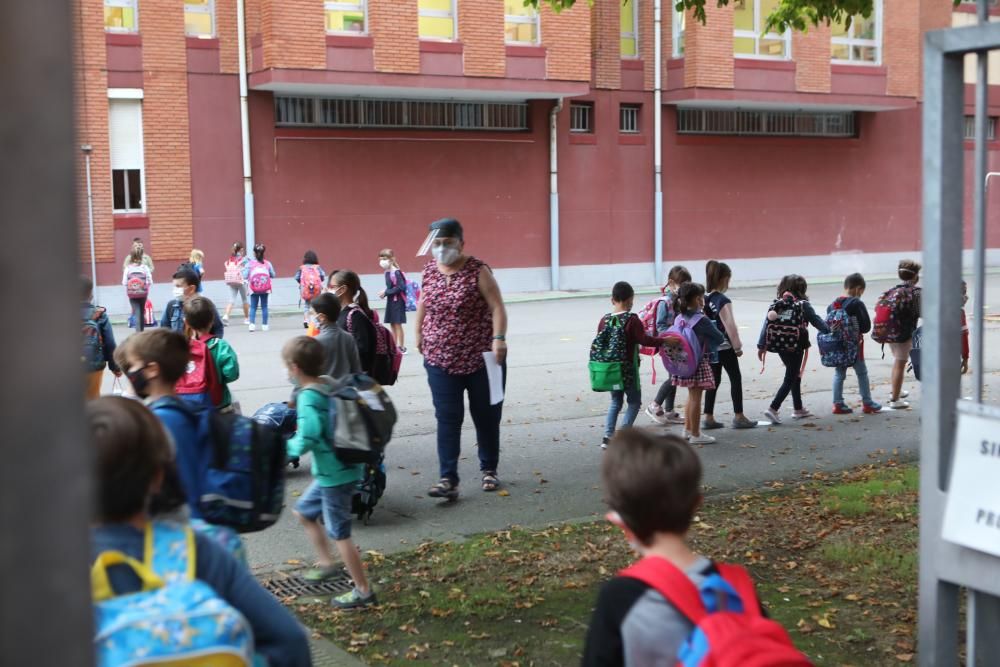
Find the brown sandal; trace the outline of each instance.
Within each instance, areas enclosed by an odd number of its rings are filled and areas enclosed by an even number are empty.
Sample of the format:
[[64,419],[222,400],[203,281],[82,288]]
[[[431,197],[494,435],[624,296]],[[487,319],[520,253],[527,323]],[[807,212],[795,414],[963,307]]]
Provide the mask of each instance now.
[[484,471],[482,477],[482,490],[485,492],[491,492],[496,491],[499,487],[499,480],[495,471]]

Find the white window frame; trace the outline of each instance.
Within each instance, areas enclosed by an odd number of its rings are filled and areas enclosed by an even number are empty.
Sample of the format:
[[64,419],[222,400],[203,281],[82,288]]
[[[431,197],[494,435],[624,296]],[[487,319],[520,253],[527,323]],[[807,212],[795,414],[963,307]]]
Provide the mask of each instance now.
[[362,13],[364,24],[362,32],[350,31],[327,31],[327,34],[368,36],[368,23],[367,0],[360,0],[359,4],[333,1],[326,1],[324,4],[324,24],[325,22],[325,12],[330,11],[356,11],[360,4],[360,9]]
[[[146,186],[145,152],[143,94],[143,89],[108,89],[109,106],[115,100],[138,100],[139,128],[139,161],[141,165],[138,169],[140,174],[140,198],[141,206],[137,209],[114,209],[114,181],[113,172],[117,170],[113,167],[108,171],[111,178],[112,214],[145,214],[147,209]],[[126,193],[128,182],[127,173],[125,177]],[[111,141],[110,130],[109,126],[109,150]],[[127,172],[132,169],[122,169]],[[126,194],[126,207],[128,199]]]
[[[542,43],[541,36],[540,13],[536,7],[533,16],[529,17],[521,15],[515,15],[505,14],[505,43],[511,45],[538,45]],[[525,24],[534,24],[535,28],[535,40],[530,42],[522,41],[512,41],[506,40],[506,23]]]
[[628,3],[632,3],[632,33],[620,32],[619,41],[619,46],[622,39],[633,39],[635,43],[635,55],[624,55],[620,54],[620,58],[633,59],[639,59],[642,57],[641,50],[641,46],[639,34],[639,13],[638,0],[627,0]]
[[[619,132],[622,134],[641,134],[641,104],[631,103],[621,103],[619,106]],[[629,122],[626,122],[626,115],[631,116]]]
[[672,54],[674,58],[679,58],[684,56],[684,51],[680,49],[680,44],[681,38],[685,36],[686,20],[685,12],[678,11],[675,6],[673,10],[672,29]]
[[438,18],[451,18],[453,25],[453,35],[451,39],[436,37],[427,37],[418,35],[419,39],[430,41],[453,42],[458,41],[459,37],[457,15],[457,0],[451,0],[451,12],[439,10],[420,9],[418,0],[418,21],[419,17]]
[[[734,42],[733,49],[735,58],[748,59],[761,59],[777,61],[792,60],[791,43],[791,31],[787,29],[783,34],[771,33],[761,34],[763,29],[766,18],[762,11],[762,0],[755,0],[753,4],[754,8],[754,30],[746,30],[734,29]],[[761,40],[781,41],[785,43],[784,56],[773,56],[759,53]],[[754,54],[735,53],[735,38],[746,38],[754,40]]]
[[139,13],[138,0],[104,0],[103,7],[132,8],[135,16],[135,29],[111,27],[105,26],[105,32],[111,32],[129,34],[133,34],[138,33],[140,24],[139,19]]
[[857,23],[852,20],[848,36],[842,37],[831,37],[831,45],[847,45],[849,56],[853,51],[852,46],[874,47],[876,54],[876,61],[868,61],[833,58],[831,53],[831,63],[866,66],[880,66],[882,62],[883,32],[884,28],[883,23],[882,0],[875,0],[873,4],[873,10],[876,28],[876,39],[865,39],[853,37],[853,32]]
[[187,32],[185,36],[206,39],[211,39],[217,37],[217,30],[215,8],[215,0],[208,0],[207,5],[190,5],[185,1],[184,8],[185,14],[189,13],[198,14],[206,14],[210,17],[211,23],[211,29],[210,33],[206,35],[196,34],[188,34]]

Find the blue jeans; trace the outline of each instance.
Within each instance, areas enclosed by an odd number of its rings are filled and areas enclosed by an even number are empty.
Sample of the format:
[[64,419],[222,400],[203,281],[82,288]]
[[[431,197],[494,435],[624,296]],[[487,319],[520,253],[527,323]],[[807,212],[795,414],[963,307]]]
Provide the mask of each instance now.
[[256,314],[259,304],[262,310],[262,321],[263,325],[268,325],[268,300],[269,294],[257,294],[255,293],[250,295],[250,323],[254,325],[256,318]]
[[295,506],[295,511],[307,520],[315,522],[322,516],[327,535],[334,541],[350,540],[351,534],[352,515],[351,513],[353,497],[357,490],[357,483],[353,482],[331,487],[322,487],[314,480],[299,499]]
[[[464,393],[468,392],[470,413],[475,426],[481,472],[496,472],[499,458],[499,436],[503,402],[496,405],[490,405],[489,383],[485,367],[469,375],[453,375],[440,368],[424,363],[432,396],[437,424],[437,446],[441,478],[448,478],[454,485],[459,483],[458,464],[461,447],[461,430],[464,419]],[[504,385],[506,378],[506,364],[503,368]]]
[[627,398],[627,408],[621,426],[623,428],[632,426],[641,407],[641,389],[637,387],[624,390],[614,390],[610,392],[611,400],[606,420],[605,431],[605,436],[610,438],[615,433],[617,420],[623,406],[623,400]]
[[[871,394],[867,367],[864,358],[859,357],[853,368],[858,379],[859,389],[864,405],[871,405],[873,402]],[[834,404],[840,404],[844,403],[843,392],[843,388],[847,373],[847,367],[839,368],[834,369],[835,373],[833,383],[833,400]]]

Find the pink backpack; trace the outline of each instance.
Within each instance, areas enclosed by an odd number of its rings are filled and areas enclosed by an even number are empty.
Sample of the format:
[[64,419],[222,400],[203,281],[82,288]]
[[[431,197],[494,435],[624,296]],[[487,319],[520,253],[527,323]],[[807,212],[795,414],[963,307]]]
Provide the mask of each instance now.
[[303,301],[308,302],[320,295],[323,289],[319,266],[314,264],[305,264],[300,267],[300,295]]
[[695,626],[677,655],[679,667],[809,667],[813,664],[796,649],[785,629],[778,623],[763,616],[752,579],[745,569],[736,565],[717,564],[718,574],[709,574],[698,588],[691,579],[671,562],[659,557],[647,557],[618,574],[642,581],[657,591]]
[[[638,314],[646,334],[651,337],[659,337],[656,327],[657,324],[656,319],[658,307],[660,303],[665,303],[668,311],[668,326],[672,325],[676,316],[673,311],[672,298],[667,294],[653,300],[648,303],[642,308]],[[653,356],[661,351],[659,348],[644,346],[640,346],[639,353],[648,356]]]
[[693,329],[705,316],[699,312],[689,319],[683,313],[676,316],[673,324],[663,336],[665,341],[661,349],[661,354],[665,367],[672,376],[680,378],[690,378],[696,374],[703,355],[703,346]]
[[126,291],[129,299],[146,299],[149,291],[149,277],[144,267],[138,267],[129,269],[126,279]]
[[270,293],[272,287],[272,283],[270,273],[270,268],[266,262],[254,261],[250,263],[249,274],[249,284],[251,291],[255,294],[263,294]]

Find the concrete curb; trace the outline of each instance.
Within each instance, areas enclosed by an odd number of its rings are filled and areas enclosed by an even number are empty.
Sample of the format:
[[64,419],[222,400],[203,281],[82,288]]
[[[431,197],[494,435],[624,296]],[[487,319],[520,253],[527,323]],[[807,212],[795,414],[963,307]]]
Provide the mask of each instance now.
[[366,664],[355,656],[345,651],[326,639],[310,634],[310,647],[314,667],[364,667]]

